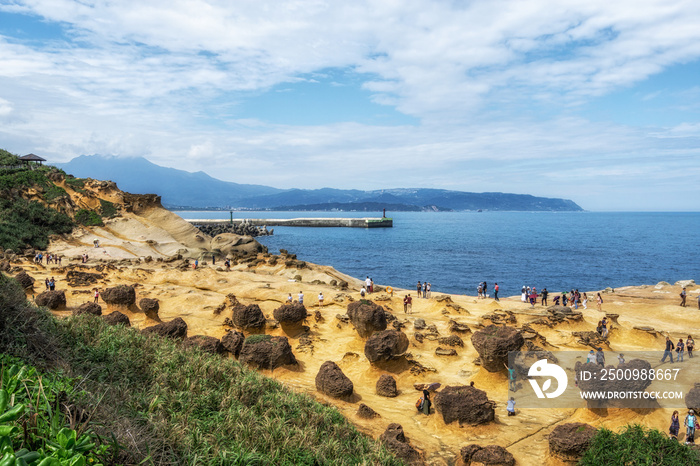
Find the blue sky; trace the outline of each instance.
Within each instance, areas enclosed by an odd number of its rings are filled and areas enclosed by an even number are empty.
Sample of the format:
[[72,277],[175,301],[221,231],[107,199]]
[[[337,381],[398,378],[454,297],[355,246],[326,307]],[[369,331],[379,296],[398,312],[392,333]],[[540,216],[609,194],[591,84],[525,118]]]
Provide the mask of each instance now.
[[293,1],[141,1],[0,0],[0,147],[21,154],[32,152],[59,163],[84,154],[143,156],[158,164],[193,171],[202,170],[220,179],[288,188],[357,188],[428,187],[480,192],[502,191],[572,199],[588,210],[700,210],[700,3],[683,1],[523,1],[515,0],[454,2],[421,0],[336,2],[317,0]]

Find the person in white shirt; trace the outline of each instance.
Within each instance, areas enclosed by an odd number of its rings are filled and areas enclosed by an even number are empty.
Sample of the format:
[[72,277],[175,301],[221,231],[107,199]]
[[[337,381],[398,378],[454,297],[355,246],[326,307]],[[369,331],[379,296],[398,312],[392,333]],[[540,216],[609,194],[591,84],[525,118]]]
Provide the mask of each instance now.
[[323,305],[324,297],[322,292],[320,292],[318,296],[318,298],[319,306],[322,307]]
[[367,276],[367,277],[365,281],[365,286],[366,290],[370,290],[371,283],[372,283],[371,279]]
[[595,363],[596,361],[596,357],[594,351],[595,350],[590,350],[590,351],[587,356],[587,363]]
[[298,295],[298,301],[300,304],[304,304],[303,303],[304,296],[302,291],[300,291]]

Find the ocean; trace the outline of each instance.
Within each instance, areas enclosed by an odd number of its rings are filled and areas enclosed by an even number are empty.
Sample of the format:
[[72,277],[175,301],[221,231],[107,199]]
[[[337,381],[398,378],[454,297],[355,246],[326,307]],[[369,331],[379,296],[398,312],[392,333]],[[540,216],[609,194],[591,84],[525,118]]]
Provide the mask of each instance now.
[[[413,289],[418,281],[431,282],[433,292],[476,295],[477,283],[486,281],[491,294],[496,281],[500,287],[500,296],[519,295],[522,285],[546,288],[552,293],[571,290],[592,291],[631,285],[654,284],[660,281],[672,283],[679,280],[700,279],[700,213],[595,212],[391,212],[393,229],[274,227],[274,235],[258,238],[273,254],[284,248],[302,260],[333,267],[356,278],[372,277],[376,284]],[[359,217],[380,217],[380,213],[358,212],[234,212],[234,218]],[[184,218],[229,218],[229,212],[187,212],[176,212]]]

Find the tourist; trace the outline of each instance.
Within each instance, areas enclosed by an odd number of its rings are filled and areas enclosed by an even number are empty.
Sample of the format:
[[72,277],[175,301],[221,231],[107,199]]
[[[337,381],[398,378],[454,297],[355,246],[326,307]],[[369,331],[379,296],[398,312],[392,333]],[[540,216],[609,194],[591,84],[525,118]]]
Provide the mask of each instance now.
[[516,390],[516,377],[515,370],[511,368],[509,368],[504,362],[504,365],[506,368],[508,372],[509,390],[515,392]]
[[600,293],[601,292],[598,292],[596,298],[597,308],[599,312],[602,312],[602,309],[603,299]]
[[197,269],[199,264],[198,259],[195,259],[194,266],[193,264],[193,269],[195,270]]
[[407,305],[409,313],[412,313],[412,298],[410,294],[409,293],[406,299],[407,299]]
[[563,292],[561,296],[562,300],[562,305],[565,306],[567,305],[568,301],[567,295],[566,292]]
[[625,364],[624,353],[623,355],[622,353],[618,355],[618,364]]
[[696,426],[697,420],[693,409],[690,409],[685,419],[684,424],[686,428],[686,445],[694,444],[694,437]]
[[424,414],[429,415],[431,406],[430,395],[428,391],[424,389],[423,392],[423,399],[422,408],[421,410]]
[[50,284],[50,283],[48,276],[45,280],[45,286],[47,291],[49,290]]
[[420,281],[419,280],[416,287],[417,291],[417,297],[419,297],[420,299],[422,288],[422,286]]
[[682,338],[681,338],[676,345],[677,359],[677,361],[682,362],[683,362],[684,356],[684,349],[685,345]]
[[596,361],[596,357],[593,349],[591,349],[587,356],[587,363],[595,363]]
[[483,282],[482,293],[484,298],[488,297],[487,296],[487,284],[485,281]]
[[422,288],[423,294],[423,298],[426,298],[427,296],[427,282],[424,282]]
[[323,307],[324,297],[322,292],[320,292],[318,296],[319,307]]
[[602,337],[603,332],[603,328],[602,321],[599,321],[597,326],[596,328],[596,332]]
[[521,302],[526,303],[527,301],[527,289],[525,285],[524,284],[521,290]]
[[50,291],[54,291],[55,289],[55,280],[52,276],[49,282],[49,289]]
[[547,303],[548,292],[546,287],[542,289],[541,296],[541,304],[546,307]]
[[[61,265],[62,261],[61,263],[62,259],[62,256],[59,255],[58,258],[58,264]],[[700,306],[699,307],[700,309]]]
[[427,293],[427,298],[430,299],[431,297],[431,283],[428,282],[426,287]]
[[602,367],[603,369],[605,366],[605,358],[602,347],[598,347],[597,349],[596,356],[596,363]]
[[365,282],[365,287],[367,291],[367,292],[371,292],[371,279],[367,275]]
[[661,360],[661,364],[662,362],[663,364],[668,356],[670,358],[670,362],[673,363],[673,359],[672,350],[674,349],[674,345],[670,338],[667,335],[665,345],[665,349],[663,357]]
[[303,304],[304,296],[302,291],[300,291],[298,295],[298,302],[301,304]]
[[585,291],[583,294],[583,300],[582,304],[584,309],[587,309],[587,305],[588,299],[587,294]]
[[[227,272],[231,271],[230,270],[230,261],[227,257],[224,264]],[[291,297],[291,294],[290,295]]]
[[496,282],[494,286],[494,297],[495,301],[499,301],[498,294],[499,290],[499,286],[497,282]]
[[289,293],[287,299],[287,303],[291,304],[293,302],[293,298],[291,293]]
[[363,286],[360,291],[361,298],[364,298],[366,294],[366,290],[364,286]]
[[534,307],[536,303],[537,298],[537,294],[535,289],[533,288],[530,295],[530,303],[532,307]]
[[679,432],[679,414],[677,410],[673,412],[671,419],[671,424],[669,430],[670,438],[673,439],[677,439]]
[[474,386],[474,381],[470,381],[470,387],[474,387],[475,385]]
[[477,287],[477,298],[479,299],[483,298],[483,284],[481,283],[479,283]]
[[409,295],[405,295],[404,299],[403,300],[404,309],[404,313],[407,313],[408,311]]
[[608,324],[607,317],[604,317],[601,322],[602,328],[602,332],[601,334],[602,338],[607,339],[608,334],[608,330],[607,325]]
[[215,254],[212,254],[212,265],[216,265],[215,264],[216,257]]
[[685,286],[682,290],[681,294],[680,292],[681,301],[680,306],[685,307],[686,305],[686,289]]
[[100,295],[98,288],[94,288],[94,303],[98,303],[99,299],[99,295]]
[[371,277],[370,280],[369,293],[374,293],[374,287],[373,289],[374,285],[373,280]]
[[693,356],[692,352],[694,348],[694,341],[691,335],[688,335],[688,337],[686,341],[686,350],[687,348],[689,358],[693,358]]
[[515,405],[515,401],[513,397],[510,397],[507,403],[507,408],[508,416],[513,416],[515,415],[515,411],[514,407]]

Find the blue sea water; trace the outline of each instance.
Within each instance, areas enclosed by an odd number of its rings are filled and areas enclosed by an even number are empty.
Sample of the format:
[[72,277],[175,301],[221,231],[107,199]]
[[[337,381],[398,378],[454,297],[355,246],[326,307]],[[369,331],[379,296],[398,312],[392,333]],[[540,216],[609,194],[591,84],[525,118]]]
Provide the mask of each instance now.
[[[393,229],[274,227],[274,235],[258,238],[273,254],[284,248],[302,260],[332,266],[342,272],[358,278],[372,277],[375,283],[412,289],[418,281],[430,281],[435,292],[476,295],[477,283],[486,280],[492,292],[494,281],[499,283],[501,296],[518,295],[523,284],[556,292],[573,289],[591,291],[630,285],[655,284],[660,281],[673,282],[686,279],[700,279],[700,213],[524,212],[399,212],[386,214],[394,219]],[[369,212],[234,212],[234,218],[359,217],[376,216]],[[184,218],[229,218],[229,212],[176,212]]]

